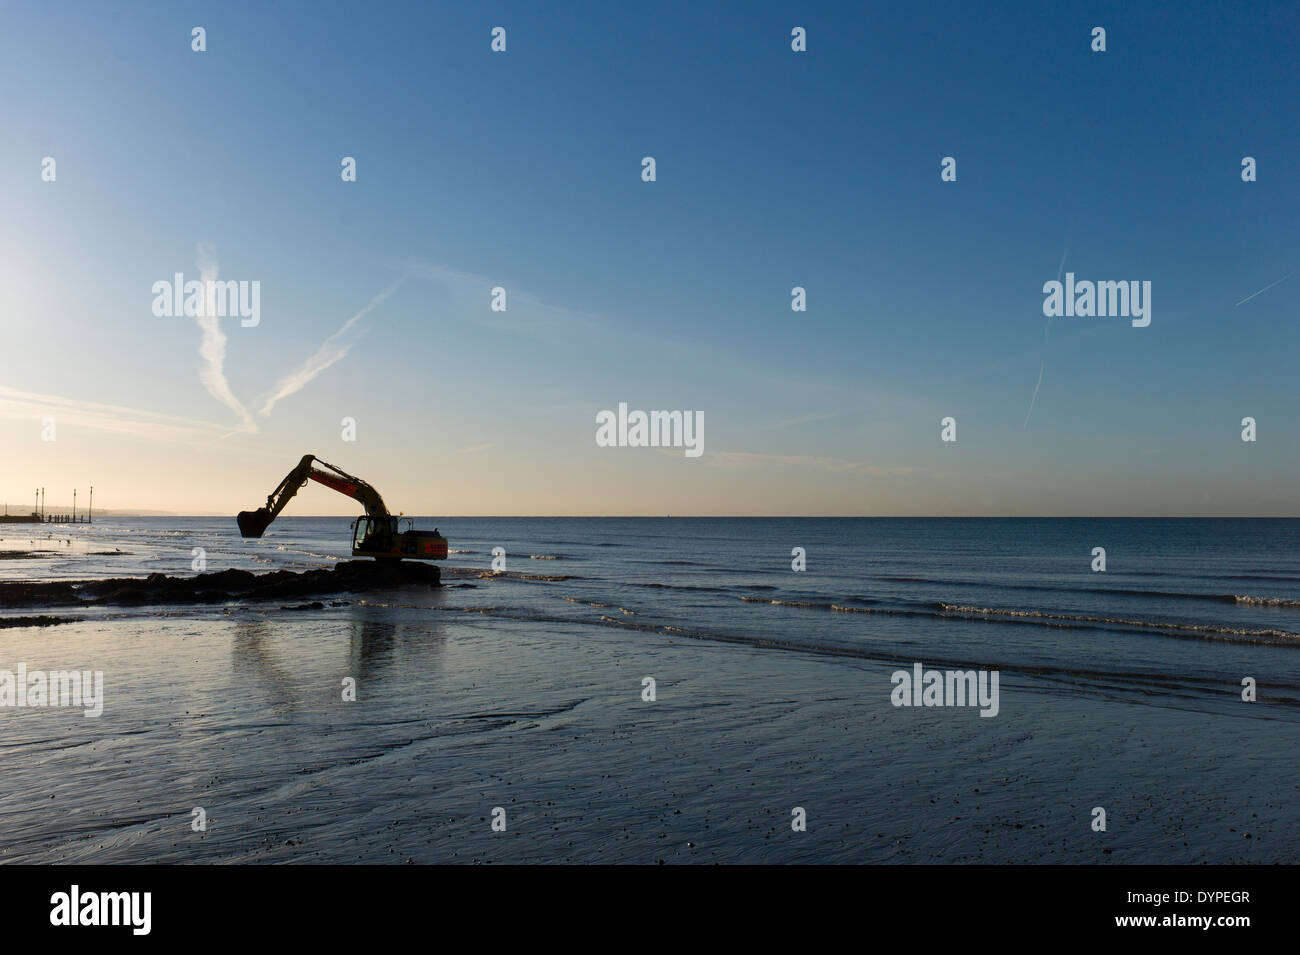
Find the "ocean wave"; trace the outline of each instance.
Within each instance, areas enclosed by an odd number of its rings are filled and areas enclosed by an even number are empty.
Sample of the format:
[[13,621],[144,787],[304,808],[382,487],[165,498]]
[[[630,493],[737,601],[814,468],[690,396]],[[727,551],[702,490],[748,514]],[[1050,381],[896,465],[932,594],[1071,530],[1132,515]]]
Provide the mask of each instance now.
[[484,570],[478,572],[476,576],[481,579],[506,578],[529,581],[558,582],[574,579],[581,579],[568,575],[558,575],[528,574],[519,572]]
[[1300,608],[1300,600],[1285,598],[1243,595],[1235,595],[1235,601],[1239,604],[1261,606],[1295,608]]
[[[915,577],[886,576],[877,579],[892,582],[925,583],[947,586],[970,586],[988,589],[1027,590],[1079,594],[1094,596],[1128,596],[1177,600],[1197,600],[1223,603],[1300,608],[1300,599],[1247,596],[1228,593],[1215,593],[1112,587],[1077,587],[1049,584],[1017,583],[980,580],[961,580]],[[1251,577],[1237,579],[1261,579]],[[1222,579],[1235,579],[1226,576]]]
[[[848,606],[841,603],[814,601],[803,601],[742,595],[738,598],[745,602],[808,609],[816,609],[834,612],[851,613],[859,612],[863,613],[872,612],[870,608]],[[860,598],[852,597],[839,599],[862,604],[873,604],[881,602],[871,598]]]
[[1249,628],[1229,627],[1209,624],[1178,623],[1072,614],[1053,613],[1041,611],[978,607],[944,603],[935,605],[946,615],[999,619],[1041,621],[1059,621],[1078,624],[1096,624],[1155,629],[1168,633],[1172,631],[1180,635],[1193,635],[1224,639],[1239,639],[1288,644],[1300,646],[1300,633],[1272,628]]
[[735,593],[739,591],[776,591],[778,587],[771,585],[741,584],[717,586],[686,584],[673,584],[657,582],[630,582],[624,582],[624,586],[631,586],[655,589],[694,591],[714,593]]
[[727,592],[730,588],[722,587],[716,587],[700,585],[685,585],[667,584],[655,582],[648,583],[630,583],[629,586],[637,586],[658,589],[697,591],[719,593]]
[[745,602],[768,604],[776,606],[783,606],[813,609],[831,609],[832,604],[828,603],[779,599],[741,595],[739,599]]
[[289,547],[285,545],[277,545],[276,549],[281,552],[321,559],[336,561],[343,559],[336,555],[327,554],[315,552]]
[[845,613],[930,617],[937,619],[974,619],[1013,623],[1026,623],[1058,628],[1118,627],[1160,631],[1164,635],[1300,646],[1300,633],[1274,628],[1231,627],[1213,624],[1181,623],[1031,610],[992,608],[943,602],[930,605],[931,609],[919,610],[845,605],[829,602],[791,600],[741,595],[739,599],[748,603]]

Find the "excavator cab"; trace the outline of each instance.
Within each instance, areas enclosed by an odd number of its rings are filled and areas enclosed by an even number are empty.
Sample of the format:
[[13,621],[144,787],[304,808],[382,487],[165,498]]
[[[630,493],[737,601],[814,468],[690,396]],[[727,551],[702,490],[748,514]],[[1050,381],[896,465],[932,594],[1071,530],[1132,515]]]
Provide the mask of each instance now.
[[360,517],[353,524],[354,530],[352,552],[354,556],[389,556],[392,552],[397,529],[397,519],[390,517],[382,518]]
[[436,529],[432,532],[412,529],[410,520],[406,520],[407,530],[401,530],[399,518],[388,516],[363,516],[354,522],[352,555],[359,557],[438,560],[447,558],[447,541]]

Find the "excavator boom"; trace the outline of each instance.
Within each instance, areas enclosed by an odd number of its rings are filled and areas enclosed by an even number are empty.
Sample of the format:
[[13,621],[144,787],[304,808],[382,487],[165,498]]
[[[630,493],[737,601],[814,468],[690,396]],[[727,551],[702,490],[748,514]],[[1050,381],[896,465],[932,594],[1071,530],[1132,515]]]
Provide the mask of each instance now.
[[364,505],[366,514],[373,517],[387,517],[388,512],[378,492],[368,484],[345,474],[332,466],[326,465],[338,473],[330,473],[312,467],[308,475],[309,478],[359,501]]
[[399,530],[397,520],[388,511],[379,493],[368,483],[309,454],[304,456],[268,497],[266,505],[254,511],[240,511],[236,518],[242,537],[259,538],[309,479],[360,501],[365,510],[365,516],[356,522],[353,549],[354,556],[432,559],[444,559],[447,553],[446,540],[435,531]]

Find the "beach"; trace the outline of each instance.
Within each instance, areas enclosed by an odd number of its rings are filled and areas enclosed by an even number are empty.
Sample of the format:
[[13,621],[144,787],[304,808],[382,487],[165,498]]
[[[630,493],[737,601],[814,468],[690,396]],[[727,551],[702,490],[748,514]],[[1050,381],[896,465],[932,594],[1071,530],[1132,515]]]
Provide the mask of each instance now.
[[[264,601],[192,606],[43,608],[66,624],[0,628],[0,668],[103,671],[103,713],[95,718],[67,706],[3,708],[5,773],[0,778],[0,860],[13,863],[515,863],[530,862],[703,863],[1265,863],[1297,861],[1300,839],[1291,808],[1297,795],[1294,649],[1270,644],[1128,636],[1134,658],[1207,653],[1226,662],[1218,685],[1198,668],[1107,667],[1101,658],[1087,675],[1061,650],[1053,668],[1038,641],[1077,633],[1036,626],[1033,645],[1014,649],[1014,623],[954,620],[893,632],[870,616],[746,603],[726,594],[728,613],[690,628],[659,619],[656,605],[581,587],[579,535],[569,528],[569,555],[543,553],[516,577],[489,574],[482,540],[448,565],[442,588],[404,586],[289,605]],[[988,719],[975,707],[898,707],[890,699],[900,660],[985,662],[990,634],[1001,646],[999,712]],[[1260,700],[1243,703],[1234,684],[1242,663],[1257,662]],[[309,563],[307,533],[288,533],[260,550],[289,546],[288,563]],[[682,613],[707,621],[688,590],[674,598]],[[1286,608],[1250,608],[1273,627],[1288,621]],[[831,619],[855,628],[856,646],[823,629]],[[746,619],[746,612],[780,615],[770,631]],[[1095,807],[1106,810],[1106,831],[1093,829]],[[807,815],[804,832],[791,828],[796,807]]]

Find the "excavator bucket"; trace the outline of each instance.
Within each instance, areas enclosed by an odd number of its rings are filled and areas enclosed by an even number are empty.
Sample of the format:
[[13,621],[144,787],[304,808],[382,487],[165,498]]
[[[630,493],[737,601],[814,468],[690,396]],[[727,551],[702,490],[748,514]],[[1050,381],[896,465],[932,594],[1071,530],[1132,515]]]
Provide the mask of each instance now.
[[242,538],[260,538],[273,519],[267,508],[263,507],[255,511],[242,511],[237,514],[237,521]]

